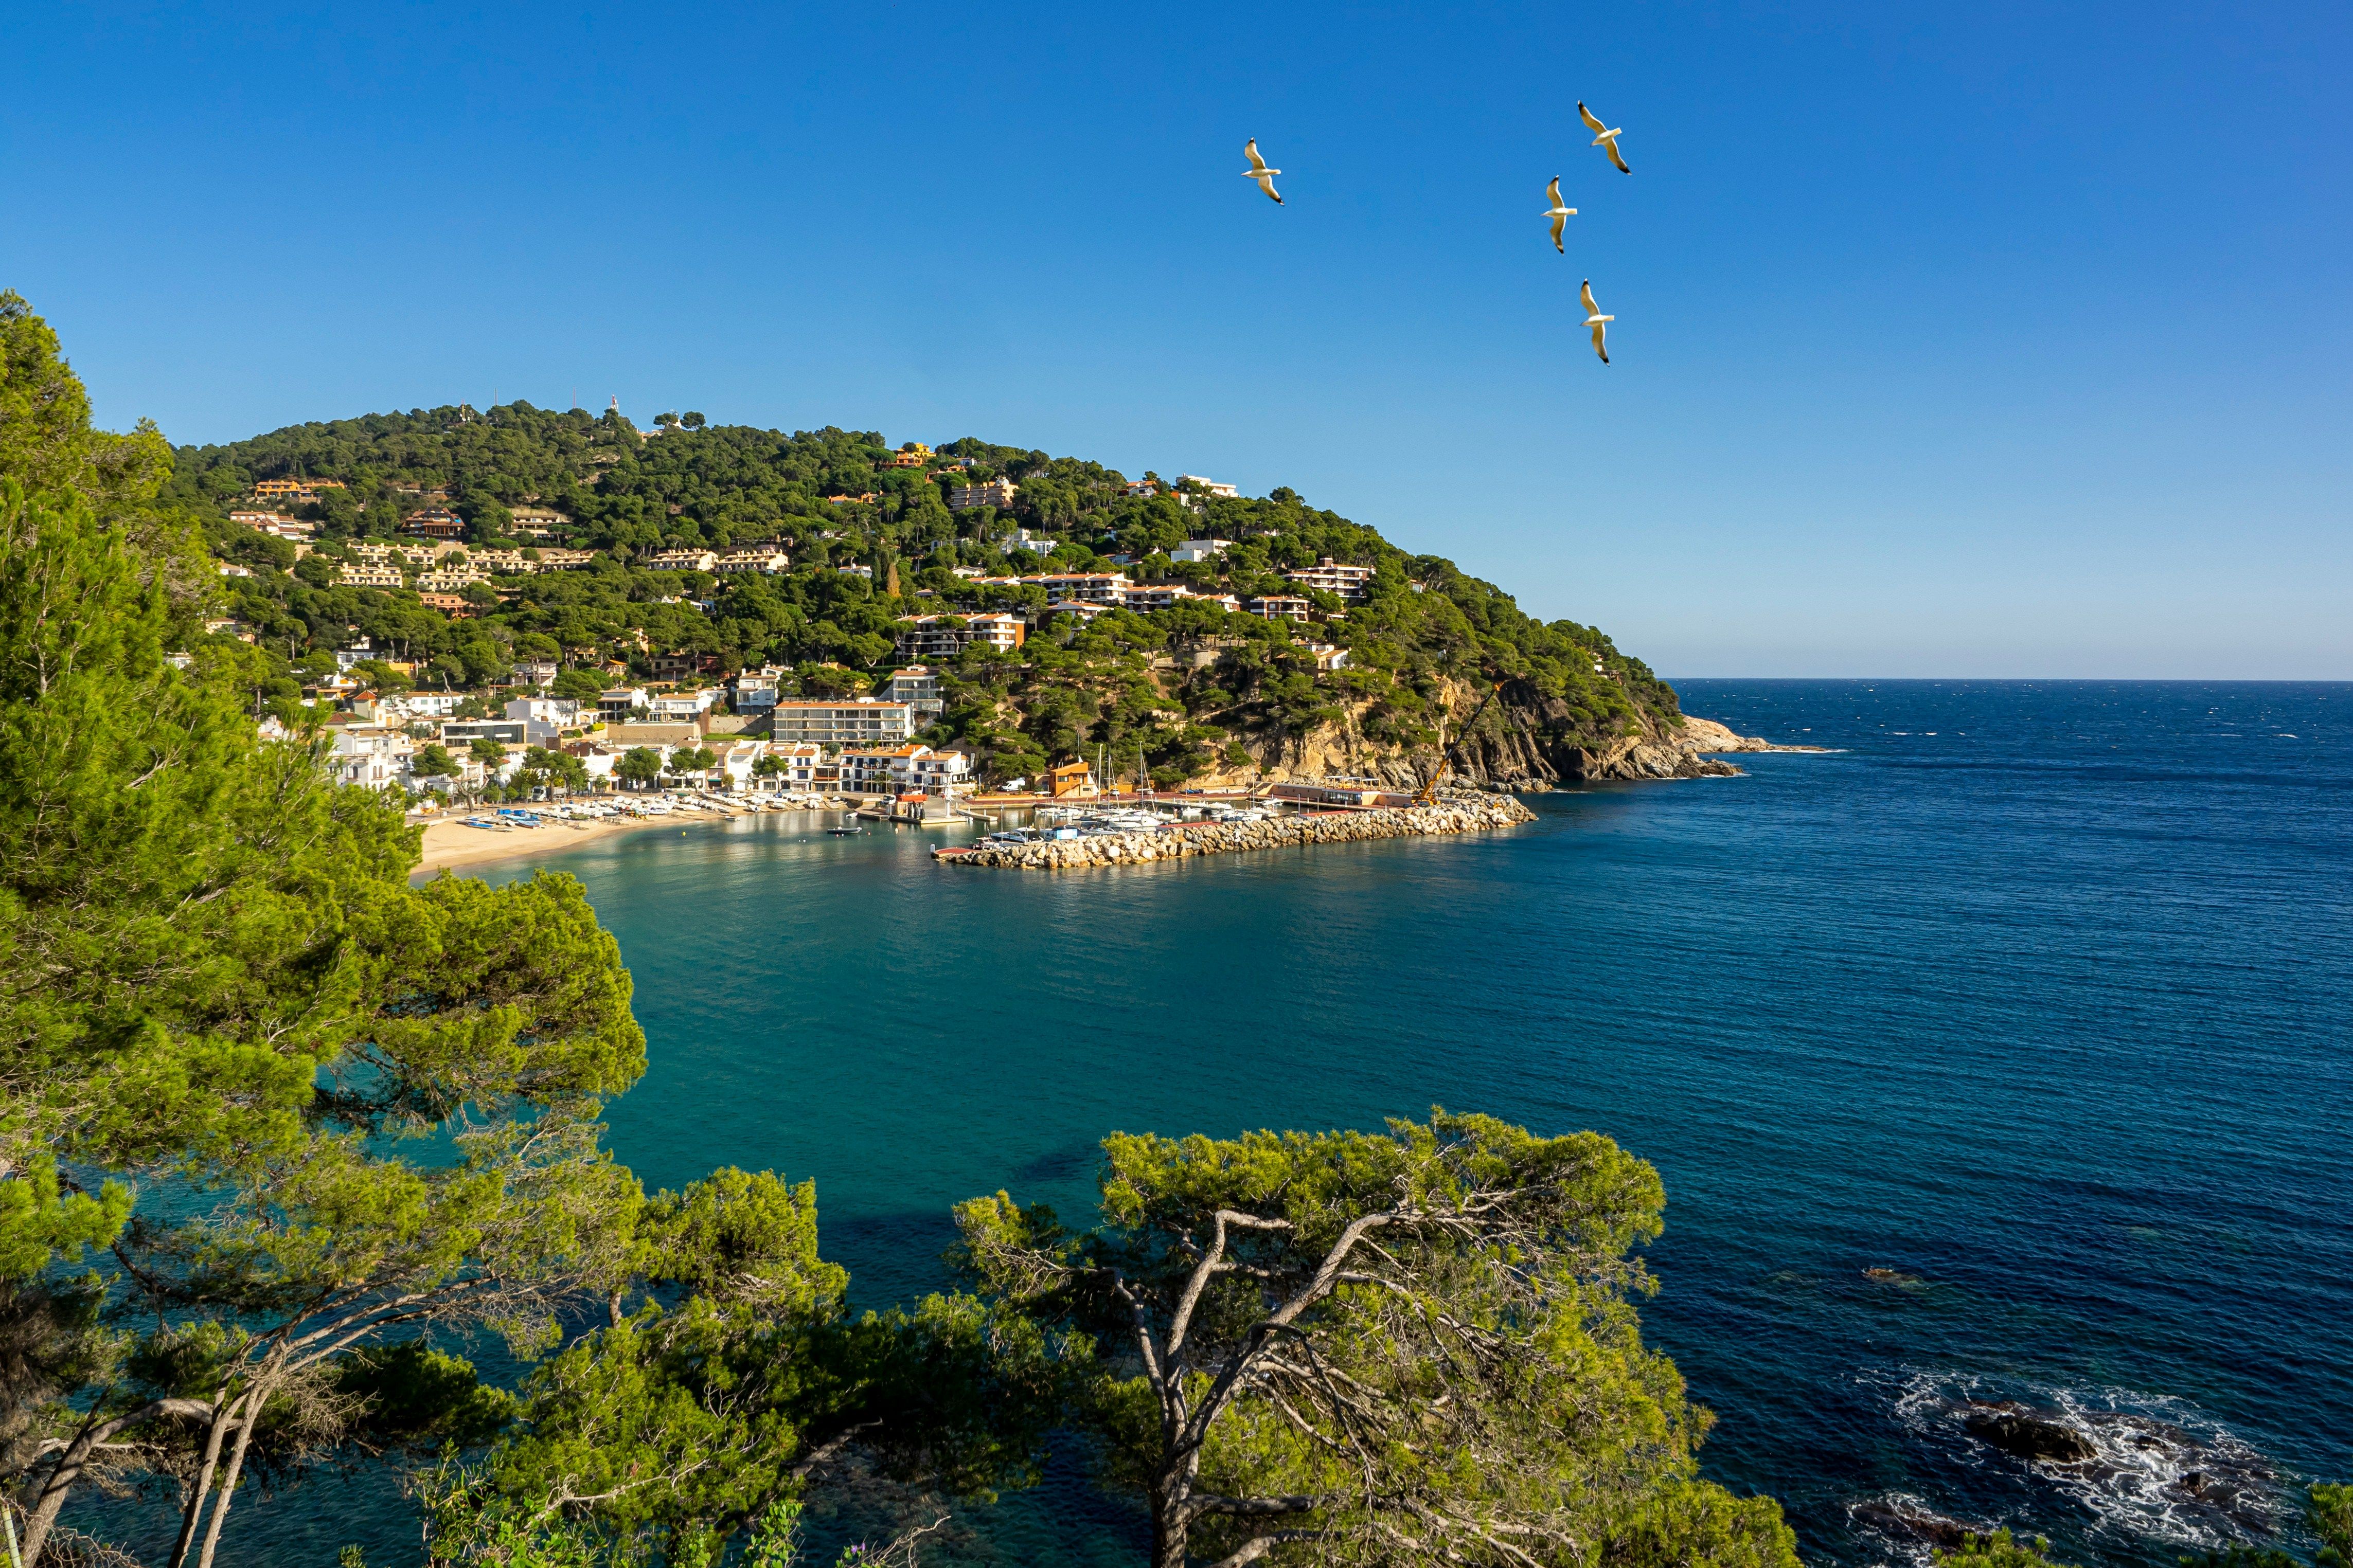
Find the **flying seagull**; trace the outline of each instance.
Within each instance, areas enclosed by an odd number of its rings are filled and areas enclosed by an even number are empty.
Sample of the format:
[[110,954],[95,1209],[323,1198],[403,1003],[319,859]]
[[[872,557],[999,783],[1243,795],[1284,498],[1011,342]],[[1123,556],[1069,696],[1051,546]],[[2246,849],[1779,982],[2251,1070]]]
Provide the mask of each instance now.
[[1588,313],[1584,324],[1590,329],[1594,351],[1606,366],[1609,362],[1605,344],[1606,323],[1615,320],[1614,316],[1600,313],[1592,293],[1588,279],[1581,284],[1582,301]]
[[1243,176],[1254,179],[1265,194],[1279,205],[1283,204],[1283,200],[1274,189],[1271,177],[1282,172],[1269,167],[1258,151],[1254,137],[1246,142],[1245,153],[1252,168],[1242,172]]
[[1567,216],[1577,216],[1577,209],[1564,207],[1559,190],[1559,177],[1556,174],[1549,183],[1547,193],[1550,205],[1545,215],[1551,219],[1551,232],[1556,249],[1565,255],[1565,247],[1562,239]]
[[1620,129],[1606,127],[1602,121],[1592,114],[1581,100],[1577,105],[1577,110],[1587,126],[1597,133],[1592,144],[1604,147],[1610,160],[1621,173],[1631,174],[1617,144],[1617,138],[1623,133]]

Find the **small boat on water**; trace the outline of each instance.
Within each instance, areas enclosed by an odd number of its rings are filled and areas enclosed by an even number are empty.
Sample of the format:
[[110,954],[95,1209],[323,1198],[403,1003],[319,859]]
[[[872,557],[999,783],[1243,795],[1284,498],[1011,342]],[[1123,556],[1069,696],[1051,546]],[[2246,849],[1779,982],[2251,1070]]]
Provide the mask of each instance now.
[[839,825],[829,827],[825,830],[829,836],[841,837],[849,837],[863,836],[864,829],[853,824]]

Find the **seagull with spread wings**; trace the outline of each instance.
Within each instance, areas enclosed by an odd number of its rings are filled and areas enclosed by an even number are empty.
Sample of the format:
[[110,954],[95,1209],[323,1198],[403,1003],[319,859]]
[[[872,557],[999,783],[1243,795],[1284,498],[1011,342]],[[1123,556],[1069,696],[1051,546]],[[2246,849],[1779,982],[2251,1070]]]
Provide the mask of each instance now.
[[1615,320],[1614,315],[1600,313],[1590,287],[1589,279],[1585,279],[1581,286],[1582,301],[1588,313],[1584,324],[1589,328],[1594,350],[1605,365],[1609,363],[1605,342],[1606,324]]
[[1258,151],[1254,137],[1246,142],[1245,152],[1251,167],[1242,172],[1242,176],[1254,179],[1264,193],[1278,205],[1284,205],[1283,200],[1276,191],[1272,184],[1272,176],[1281,174],[1281,170],[1269,167]]
[[1566,207],[1563,204],[1559,187],[1559,177],[1556,174],[1549,183],[1547,193],[1550,205],[1545,215],[1551,220],[1551,234],[1557,250],[1566,255],[1563,236],[1567,216],[1577,216],[1577,209]]
[[1578,113],[1587,126],[1596,133],[1592,145],[1604,147],[1610,160],[1621,173],[1631,173],[1618,146],[1617,140],[1622,133],[1621,129],[1606,127],[1604,122],[1591,113],[1581,100],[1577,106]]

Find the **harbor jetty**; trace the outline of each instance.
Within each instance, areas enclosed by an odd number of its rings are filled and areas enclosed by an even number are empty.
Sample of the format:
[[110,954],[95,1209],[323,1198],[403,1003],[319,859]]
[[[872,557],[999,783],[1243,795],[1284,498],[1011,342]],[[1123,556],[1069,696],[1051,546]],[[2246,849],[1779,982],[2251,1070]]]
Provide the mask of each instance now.
[[1535,820],[1535,814],[1514,797],[1500,795],[1449,800],[1432,805],[1302,814],[1245,823],[1176,822],[1158,829],[1018,844],[990,843],[934,851],[936,858],[954,865],[1053,870],[1148,863],[1198,856],[1416,836],[1472,832],[1511,826]]

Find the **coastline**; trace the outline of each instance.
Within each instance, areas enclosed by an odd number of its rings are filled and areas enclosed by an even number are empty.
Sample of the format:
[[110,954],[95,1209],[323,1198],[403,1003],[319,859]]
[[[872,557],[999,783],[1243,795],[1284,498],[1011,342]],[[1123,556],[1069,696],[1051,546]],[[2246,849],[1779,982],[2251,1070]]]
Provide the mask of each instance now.
[[677,822],[704,819],[700,816],[682,818],[661,816],[602,818],[589,822],[555,821],[537,828],[517,828],[502,833],[470,827],[459,816],[430,823],[424,826],[421,859],[409,874],[412,881],[429,878],[444,870],[463,871],[485,865],[557,852],[618,834],[672,826]]

